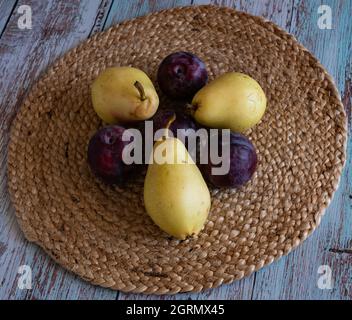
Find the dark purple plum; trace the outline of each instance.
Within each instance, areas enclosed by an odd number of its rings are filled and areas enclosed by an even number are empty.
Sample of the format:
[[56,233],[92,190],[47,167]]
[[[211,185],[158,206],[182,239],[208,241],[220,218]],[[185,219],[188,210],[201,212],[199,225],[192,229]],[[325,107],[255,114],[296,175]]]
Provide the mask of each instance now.
[[91,139],[88,146],[88,162],[91,169],[94,174],[103,181],[108,184],[120,184],[125,182],[126,178],[133,173],[137,166],[135,165],[129,165],[125,164],[122,158],[123,149],[130,141],[122,141],[122,137],[125,130],[126,129],[120,126],[114,125],[105,127],[96,132],[96,133]]
[[[174,114],[176,115],[176,119],[170,124],[169,130],[173,133],[174,137],[178,137],[181,141],[185,142],[186,148],[188,143],[188,137],[194,132],[189,129],[197,130],[197,126],[191,117],[181,112],[168,109],[160,109],[152,119],[153,123],[154,133],[158,130],[166,127],[168,123]],[[184,132],[183,130],[189,130]]]
[[[212,164],[210,157],[208,164],[203,164],[199,165],[204,177],[215,186],[220,188],[221,187],[234,188],[242,186],[250,180],[256,170],[257,164],[257,156],[255,148],[251,141],[246,137],[239,133],[235,133],[231,132],[230,139],[230,145],[222,142],[221,135],[220,133],[219,136],[218,141],[220,148],[230,147],[229,152],[229,158],[225,157],[224,161],[230,162],[229,168],[230,168],[228,173],[224,175],[216,175],[212,174],[212,168],[221,166]],[[219,154],[221,154],[221,150],[225,150],[221,148]]]
[[[153,135],[153,140],[155,137],[155,133],[159,130],[167,127],[169,121],[172,119],[173,115],[177,115],[175,119],[171,124],[169,128],[173,135],[182,141],[185,145],[192,157],[195,159],[196,155],[196,145],[189,144],[189,140],[198,128],[192,117],[178,110],[177,111],[170,109],[159,109],[152,119],[144,121],[139,123],[138,128],[143,135],[145,140],[145,135],[148,134]],[[146,121],[152,121],[153,129],[151,133],[146,130]],[[143,153],[146,151],[143,149]],[[179,132],[176,131],[179,129]],[[189,148],[192,147],[192,150]]]
[[157,78],[160,89],[169,97],[174,99],[187,100],[192,99],[196,92],[200,90],[208,81],[208,74],[204,62],[194,54],[186,52],[176,52],[166,57],[161,63],[158,70]]

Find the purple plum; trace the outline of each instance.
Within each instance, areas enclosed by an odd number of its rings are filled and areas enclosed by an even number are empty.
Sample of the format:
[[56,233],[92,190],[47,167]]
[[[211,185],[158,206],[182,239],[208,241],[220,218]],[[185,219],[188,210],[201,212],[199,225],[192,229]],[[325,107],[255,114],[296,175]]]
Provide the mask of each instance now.
[[[199,167],[205,178],[207,180],[217,187],[235,188],[243,185],[249,181],[255,172],[257,165],[257,156],[255,148],[251,141],[246,137],[239,133],[235,133],[231,132],[230,136],[229,157],[223,161],[229,161],[229,172],[224,175],[216,175],[212,174],[212,168],[220,166],[220,165],[215,166],[209,158],[208,164],[200,164]],[[222,142],[221,135],[220,133],[218,142],[221,149],[229,146]]]
[[180,51],[182,52],[176,52],[166,57],[161,63],[159,67],[157,77],[159,86],[164,93],[170,98],[182,100],[188,100],[192,99],[196,92],[200,90],[208,81],[208,74],[204,62],[194,54]]
[[126,178],[133,173],[137,166],[135,165],[129,165],[125,164],[122,158],[123,149],[130,141],[122,141],[122,136],[125,130],[123,127],[115,125],[105,127],[96,132],[96,133],[91,139],[88,146],[88,162],[91,169],[94,174],[103,181],[108,184],[120,184],[125,182]]
[[[181,112],[168,109],[160,109],[152,119],[153,123],[154,133],[158,130],[166,127],[169,121],[175,113],[176,118],[171,124],[169,128],[175,137],[177,137],[183,142],[185,142],[186,148],[188,143],[188,138],[192,133],[192,131],[188,131],[184,132],[180,129],[186,130],[190,129],[197,130],[197,126],[191,117]],[[178,132],[178,128],[180,131]]]

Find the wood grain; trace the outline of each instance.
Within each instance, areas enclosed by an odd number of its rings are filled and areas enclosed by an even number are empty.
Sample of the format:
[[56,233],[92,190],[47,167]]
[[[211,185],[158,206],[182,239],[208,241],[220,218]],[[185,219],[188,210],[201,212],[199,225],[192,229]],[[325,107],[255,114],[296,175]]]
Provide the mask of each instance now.
[[[65,271],[51,260],[38,247],[26,242],[15,220],[14,211],[10,203],[7,191],[6,178],[6,151],[10,124],[24,97],[29,88],[48,65],[68,50],[89,36],[94,29],[98,12],[102,9],[102,1],[43,1],[27,0],[18,2],[17,7],[22,4],[31,5],[33,14],[33,29],[24,31],[17,28],[18,15],[14,12],[1,38],[0,47],[0,72],[2,76],[0,82],[0,104],[1,108],[0,121],[1,134],[0,139],[0,195],[1,199],[0,208],[0,276],[1,282],[0,297],[7,299],[63,299],[67,298],[80,299],[102,298],[114,299],[117,293],[92,286],[86,283]],[[33,271],[33,290],[27,291],[17,289],[18,267],[24,264],[29,265]]]
[[180,0],[156,1],[150,0],[142,1],[135,0],[131,1],[114,1],[112,6],[108,17],[106,23],[106,28],[126,20],[145,15],[149,13],[171,8],[176,7],[191,5],[192,1],[190,0]]
[[16,4],[16,0],[0,0],[0,38],[5,28],[14,9]]
[[[17,28],[18,13],[13,9],[15,1],[0,0],[0,64],[0,71],[3,76],[0,81],[0,131],[0,299],[119,299],[123,300],[152,299],[344,299],[352,299],[351,273],[352,257],[352,241],[351,237],[352,221],[351,157],[352,151],[351,138],[348,144],[348,158],[339,188],[318,229],[307,241],[292,253],[249,277],[240,281],[198,294],[183,294],[161,297],[118,293],[90,285],[58,266],[37,247],[27,242],[23,237],[14,218],[14,213],[8,197],[6,182],[6,153],[9,128],[12,120],[30,86],[51,62],[81,41],[93,34],[124,20],[156,11],[177,6],[207,4],[225,5],[269,19],[295,35],[301,43],[316,55],[335,79],[349,116],[349,128],[351,137],[352,56],[352,23],[350,17],[352,10],[352,1],[327,0],[323,2],[331,7],[333,16],[333,30],[320,30],[317,25],[319,1],[295,0],[284,1],[274,0],[227,0],[223,1],[193,0],[143,1],[99,0],[69,1],[58,0],[36,1],[18,1],[16,8],[22,4],[32,5],[33,15],[33,30],[22,31]],[[17,289],[18,267],[23,264],[29,264],[33,270],[33,289],[28,291]],[[319,265],[327,265],[331,267],[333,275],[333,290],[322,290],[317,287]]]
[[113,3],[113,0],[102,0],[97,11],[94,26],[91,31],[89,35],[90,36],[98,32],[105,30],[107,28],[106,23],[107,25],[107,20],[111,11]]

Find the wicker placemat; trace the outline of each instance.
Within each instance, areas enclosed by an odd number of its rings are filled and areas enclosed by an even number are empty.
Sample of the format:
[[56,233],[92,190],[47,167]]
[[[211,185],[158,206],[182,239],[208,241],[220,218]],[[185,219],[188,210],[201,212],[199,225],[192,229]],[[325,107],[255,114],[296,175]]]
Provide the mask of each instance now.
[[[8,167],[10,191],[20,225],[28,239],[38,244],[61,265],[94,284],[124,291],[162,294],[204,290],[247,276],[285,254],[301,243],[317,226],[336,188],[345,159],[346,117],[339,95],[330,77],[314,57],[289,35],[271,23],[235,10],[208,6],[171,9],[123,23],[93,37],[55,63],[29,94],[12,127],[8,159]],[[86,161],[86,151],[88,140],[101,124],[92,107],[90,97],[90,83],[107,66],[132,65],[145,71],[155,82],[156,70],[163,57],[177,50],[193,51],[206,62],[211,79],[227,71],[237,71],[247,73],[259,81],[268,97],[268,109],[261,123],[248,133],[258,150],[259,167],[251,182],[238,190],[212,190],[212,210],[205,228],[198,237],[184,241],[178,241],[169,237],[153,224],[144,209],[142,199],[143,175],[124,188],[110,188],[96,180],[89,171]],[[160,93],[164,107],[169,102]]]

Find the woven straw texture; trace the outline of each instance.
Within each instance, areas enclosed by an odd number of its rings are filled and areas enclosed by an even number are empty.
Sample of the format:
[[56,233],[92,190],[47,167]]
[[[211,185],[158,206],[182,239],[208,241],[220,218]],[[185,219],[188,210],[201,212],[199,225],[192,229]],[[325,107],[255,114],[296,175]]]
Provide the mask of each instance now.
[[[270,22],[231,9],[208,6],[171,9],[125,22],[91,38],[56,62],[32,89],[13,124],[8,157],[9,186],[19,223],[28,240],[35,242],[60,264],[91,283],[123,291],[162,294],[205,290],[245,277],[289,252],[307,238],[317,226],[337,186],[345,158],[346,130],[346,115],[338,93],[330,77],[316,59],[291,36]],[[259,165],[253,179],[241,189],[212,190],[212,207],[206,227],[197,237],[182,241],[172,239],[152,223],[143,206],[143,174],[124,187],[108,187],[93,177],[86,163],[86,152],[89,138],[102,125],[92,108],[90,96],[90,85],[100,72],[109,66],[130,65],[144,70],[155,82],[157,68],[164,56],[179,50],[194,52],[206,62],[211,79],[225,72],[236,71],[247,73],[260,83],[268,98],[268,109],[261,123],[247,133],[258,149]],[[159,92],[163,106],[171,103]]]

